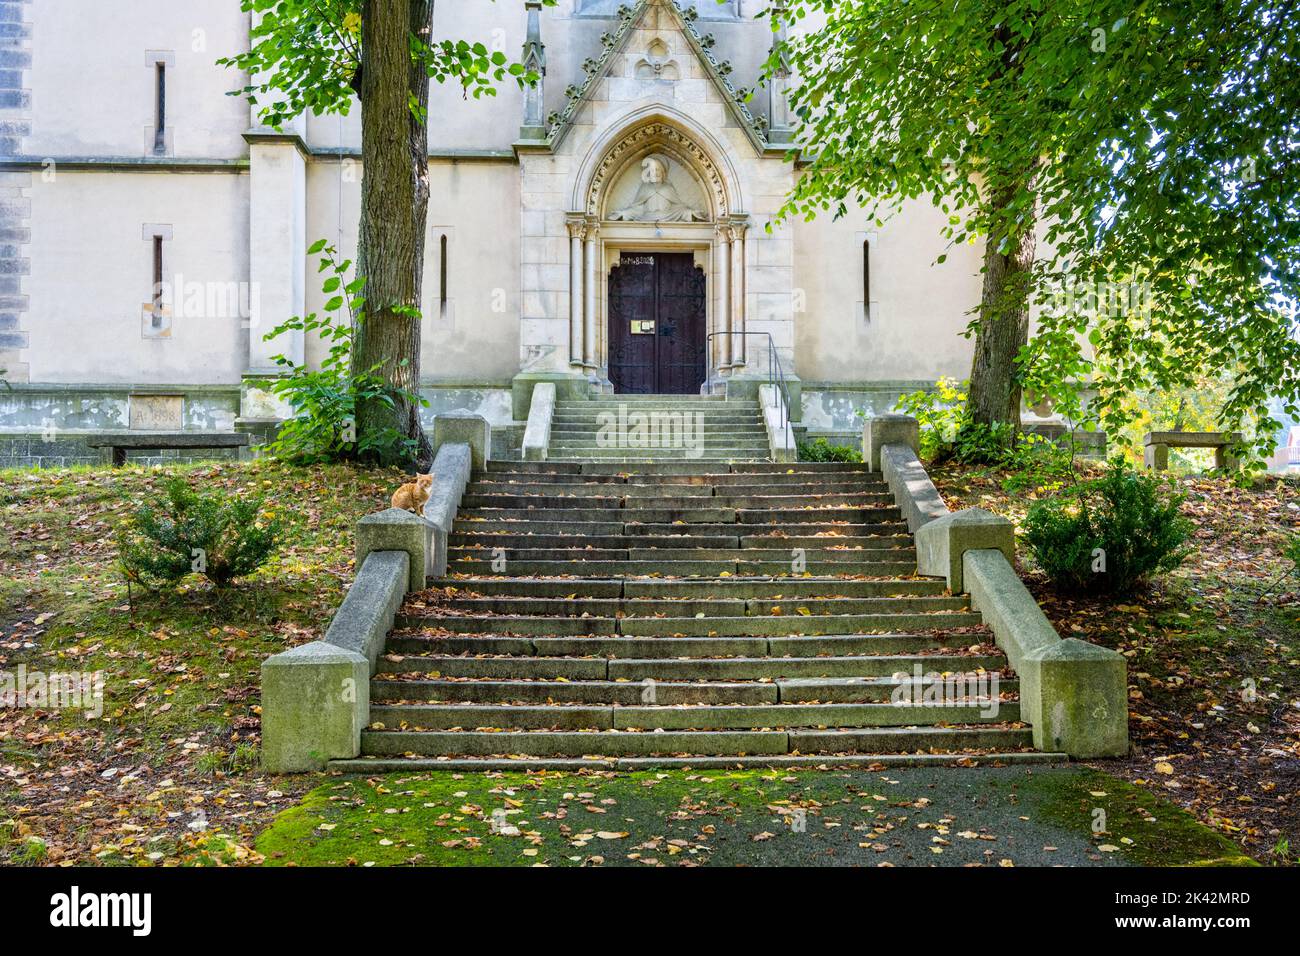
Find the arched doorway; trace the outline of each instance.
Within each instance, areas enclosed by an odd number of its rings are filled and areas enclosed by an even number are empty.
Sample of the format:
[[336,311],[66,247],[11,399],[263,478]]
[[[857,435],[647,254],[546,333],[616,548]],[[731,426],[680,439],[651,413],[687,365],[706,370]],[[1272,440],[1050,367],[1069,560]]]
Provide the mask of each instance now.
[[608,377],[616,393],[698,394],[707,378],[707,302],[705,273],[690,252],[623,251],[608,277]]
[[737,209],[739,188],[724,155],[705,131],[690,132],[659,114],[628,117],[628,124],[593,143],[574,181],[574,210],[566,215],[570,245],[570,363],[616,392],[696,394],[744,365],[743,336],[727,335],[744,329],[745,233],[749,218]]

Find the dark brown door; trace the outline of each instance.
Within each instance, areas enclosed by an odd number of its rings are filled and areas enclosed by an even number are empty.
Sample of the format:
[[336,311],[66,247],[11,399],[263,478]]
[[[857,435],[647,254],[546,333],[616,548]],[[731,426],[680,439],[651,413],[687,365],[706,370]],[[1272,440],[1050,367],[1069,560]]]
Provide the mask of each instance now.
[[705,379],[705,334],[706,320],[705,277],[691,253],[624,253],[609,276],[609,376],[617,393],[697,394]]

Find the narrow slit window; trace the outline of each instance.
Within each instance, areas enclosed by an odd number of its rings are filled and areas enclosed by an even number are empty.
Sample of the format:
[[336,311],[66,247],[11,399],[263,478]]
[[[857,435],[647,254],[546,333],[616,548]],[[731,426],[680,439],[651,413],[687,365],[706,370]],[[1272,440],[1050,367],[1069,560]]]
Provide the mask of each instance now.
[[151,316],[151,325],[155,330],[163,327],[163,239],[161,235],[155,235],[152,240],[153,283],[151,301],[152,305]]
[[864,314],[865,316],[870,317],[871,288],[870,261],[870,240],[863,240],[863,247],[862,273]]
[[155,131],[154,152],[159,153],[165,152],[166,112],[166,64],[160,61],[155,64]]
[[448,296],[448,238],[446,234],[442,234],[440,240],[440,256],[439,279],[440,300],[439,302],[440,318],[445,320],[447,316]]

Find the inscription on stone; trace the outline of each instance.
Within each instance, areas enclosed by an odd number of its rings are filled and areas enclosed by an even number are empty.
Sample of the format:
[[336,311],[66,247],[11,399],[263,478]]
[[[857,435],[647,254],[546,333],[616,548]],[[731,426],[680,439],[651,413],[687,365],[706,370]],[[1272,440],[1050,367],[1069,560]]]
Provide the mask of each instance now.
[[181,430],[183,423],[183,395],[131,395],[129,399],[129,428],[133,430]]

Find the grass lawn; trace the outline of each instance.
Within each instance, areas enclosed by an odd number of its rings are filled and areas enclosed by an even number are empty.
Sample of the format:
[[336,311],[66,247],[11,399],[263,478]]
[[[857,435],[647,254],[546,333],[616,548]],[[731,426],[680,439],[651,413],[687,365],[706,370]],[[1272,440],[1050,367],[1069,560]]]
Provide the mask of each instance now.
[[[774,773],[392,775],[372,780],[315,775],[267,776],[257,768],[259,666],[266,656],[319,636],[351,579],[352,526],[358,516],[384,506],[398,475],[343,467],[295,469],[267,462],[178,468],[0,472],[0,671],[104,671],[106,702],[101,716],[33,709],[0,709],[0,864],[275,863],[499,862],[520,863],[659,862],[1086,863],[1232,861],[1232,848],[1156,799],[1172,801],[1259,861],[1294,863],[1300,850],[1295,793],[1300,789],[1300,712],[1295,674],[1300,652],[1295,585],[1264,589],[1283,570],[1276,546],[1296,521],[1294,484],[1242,491],[1223,481],[1188,480],[1189,510],[1200,526],[1197,553],[1185,568],[1151,590],[1112,605],[1058,599],[1029,571],[1028,581],[1062,631],[1119,649],[1130,658],[1134,757],[1097,765],[1122,780],[1040,768]],[[198,484],[262,495],[294,527],[289,546],[264,570],[222,593],[196,578],[175,594],[128,594],[115,562],[113,528],[175,472]],[[982,472],[968,469],[935,473],[953,508],[976,504],[1015,516],[1025,503]],[[806,831],[792,829],[786,810],[805,809]],[[1099,806],[1111,820],[1102,834],[1091,830]],[[492,832],[493,810],[505,811],[506,834]],[[1024,800],[1033,813],[1010,812]]]

